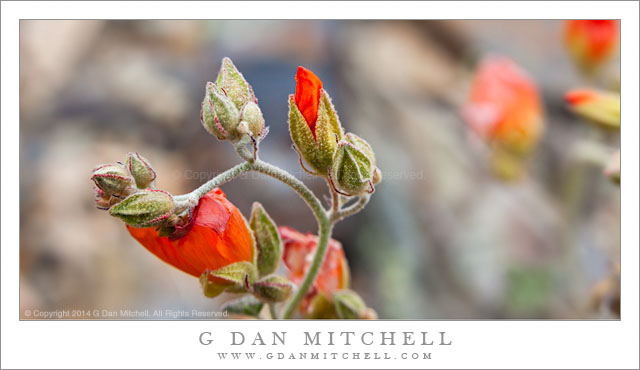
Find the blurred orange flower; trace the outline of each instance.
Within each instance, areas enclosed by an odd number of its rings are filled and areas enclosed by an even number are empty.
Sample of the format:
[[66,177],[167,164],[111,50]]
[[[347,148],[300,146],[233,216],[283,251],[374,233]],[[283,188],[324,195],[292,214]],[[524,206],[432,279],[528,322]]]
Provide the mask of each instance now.
[[590,72],[610,58],[618,43],[619,33],[619,25],[617,20],[567,20],[565,23],[564,39],[571,55],[577,64],[586,71]]
[[207,270],[215,270],[233,263],[243,261],[253,262],[253,242],[252,237],[241,213],[226,197],[220,189],[216,188],[202,197],[192,213],[191,219],[187,225],[177,230],[173,237],[159,236],[155,228],[135,228],[127,226],[131,235],[147,249],[165,262],[189,274],[198,277]]
[[[349,268],[341,244],[332,238],[329,243],[328,250],[326,256],[319,273],[312,287],[302,303],[302,310],[306,308],[312,298],[318,293],[322,293],[328,297],[331,297],[332,293],[338,290],[348,288],[349,284]],[[309,233],[303,234],[291,228],[282,225],[279,230],[284,246],[284,262],[289,271],[288,278],[297,285],[301,283],[310,266],[317,243],[318,237]]]
[[505,57],[489,57],[482,61],[474,76],[468,100],[463,109],[463,116],[471,128],[481,136],[491,142],[500,145],[502,149],[521,154],[527,153],[535,147],[543,130],[543,114],[541,101],[538,89],[534,81],[513,61]]
[[318,112],[319,103],[322,86],[322,81],[311,71],[299,65],[296,76],[296,87],[294,99],[298,108],[304,117],[315,139],[315,128]]

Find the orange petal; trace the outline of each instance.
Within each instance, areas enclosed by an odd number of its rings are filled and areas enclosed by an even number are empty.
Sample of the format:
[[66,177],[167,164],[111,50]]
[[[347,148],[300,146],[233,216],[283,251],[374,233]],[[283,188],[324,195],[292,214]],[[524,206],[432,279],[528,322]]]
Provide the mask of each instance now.
[[295,101],[298,108],[304,117],[315,138],[315,126],[317,118],[319,104],[320,94],[322,87],[322,82],[312,71],[300,66],[297,71],[296,78],[296,82]]

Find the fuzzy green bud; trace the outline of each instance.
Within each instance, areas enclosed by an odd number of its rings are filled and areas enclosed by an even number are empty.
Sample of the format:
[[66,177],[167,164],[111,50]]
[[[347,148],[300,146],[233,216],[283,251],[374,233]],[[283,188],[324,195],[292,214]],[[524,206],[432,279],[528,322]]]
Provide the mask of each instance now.
[[102,165],[94,169],[91,179],[97,187],[107,194],[122,197],[129,195],[135,190],[135,181],[124,165],[120,163],[116,163],[114,164],[110,164]]
[[134,227],[147,227],[160,225],[171,216],[174,205],[173,197],[169,193],[159,190],[143,190],[129,196],[119,203],[113,206],[109,210],[110,214],[120,218],[128,224]]
[[354,134],[346,134],[344,140],[340,141],[331,166],[330,179],[332,185],[337,192],[343,195],[350,196],[360,195],[366,192],[372,193],[374,190],[374,180],[380,183],[381,177],[380,172],[376,173],[375,158],[371,149],[368,143]]
[[126,167],[134,179],[137,187],[141,189],[147,188],[156,178],[156,174],[154,170],[146,159],[137,153],[129,152],[127,158],[125,165]]
[[253,291],[255,296],[264,301],[270,303],[281,302],[287,300],[290,296],[292,292],[292,283],[283,277],[276,275],[269,275],[253,284]]
[[335,109],[327,92],[321,89],[319,100],[316,122],[307,122],[296,102],[292,94],[289,99],[289,123],[290,135],[301,158],[311,167],[315,174],[324,177],[328,175],[328,170],[332,163],[333,158],[338,146],[338,142],[343,138],[343,131]]
[[265,121],[263,117],[262,113],[259,107],[256,103],[252,101],[248,101],[242,108],[240,115],[240,120],[247,123],[247,130],[246,134],[248,134],[254,138],[258,138],[262,136],[265,126]]
[[357,319],[362,318],[366,310],[366,305],[360,296],[356,293],[354,291],[345,289],[346,290],[340,290],[333,293],[333,300],[338,317],[342,319]]
[[239,110],[249,101],[257,102],[251,86],[244,78],[242,74],[238,70],[233,63],[230,58],[226,57],[222,59],[222,64],[217,78],[216,85],[225,92],[225,95],[229,97],[233,102],[238,110]]
[[226,94],[224,90],[222,90],[215,84],[208,82],[207,84],[205,97],[202,104],[201,111],[201,121],[206,130],[214,135],[220,140],[232,139],[236,136],[235,132],[240,120],[240,112],[233,102]]

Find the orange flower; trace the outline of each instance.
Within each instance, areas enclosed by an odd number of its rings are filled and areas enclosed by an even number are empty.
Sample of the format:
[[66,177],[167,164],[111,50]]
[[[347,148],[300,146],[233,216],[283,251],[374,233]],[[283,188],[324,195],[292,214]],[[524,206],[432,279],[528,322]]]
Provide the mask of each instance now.
[[618,42],[619,25],[617,20],[567,20],[565,23],[565,42],[570,52],[576,63],[586,70],[589,71],[600,65],[610,57],[614,51]]
[[323,86],[321,80],[311,71],[299,65],[296,76],[296,89],[294,98],[295,102],[306,121],[315,139],[315,128],[318,112],[321,91]]
[[216,188],[201,198],[198,204],[194,209],[189,223],[182,228],[178,227],[173,237],[160,237],[155,228],[137,228],[126,226],[133,237],[152,253],[165,262],[189,274],[198,277],[207,270],[215,270],[233,263],[243,261],[253,262],[253,244],[252,237],[240,212],[226,197],[220,189]]
[[[309,233],[303,234],[289,227],[281,226],[279,230],[284,246],[284,262],[289,271],[288,278],[298,285],[301,283],[307,271],[310,266],[317,243],[318,237]],[[313,296],[319,292],[323,293],[330,297],[334,291],[348,288],[349,284],[349,268],[341,244],[332,238],[329,243],[327,254],[312,288],[301,306],[306,307]]]
[[502,148],[515,153],[527,153],[535,146],[543,129],[543,115],[541,101],[538,90],[533,80],[517,65],[507,57],[490,57],[483,61],[474,76],[468,100],[463,109],[463,116],[471,128],[483,137],[493,143],[499,144]]

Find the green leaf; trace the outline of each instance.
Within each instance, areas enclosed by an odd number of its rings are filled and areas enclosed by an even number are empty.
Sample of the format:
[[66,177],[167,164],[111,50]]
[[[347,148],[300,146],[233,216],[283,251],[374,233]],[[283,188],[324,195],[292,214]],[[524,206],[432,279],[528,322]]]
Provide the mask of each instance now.
[[250,226],[253,232],[257,246],[258,252],[257,261],[257,265],[259,276],[265,276],[276,271],[282,258],[282,254],[283,248],[281,239],[275,223],[270,217],[259,202],[254,202],[252,208],[250,222]]
[[251,295],[247,295],[240,298],[229,302],[225,304],[221,307],[221,310],[226,311],[231,314],[239,314],[252,316],[257,318],[264,305],[263,302]]

